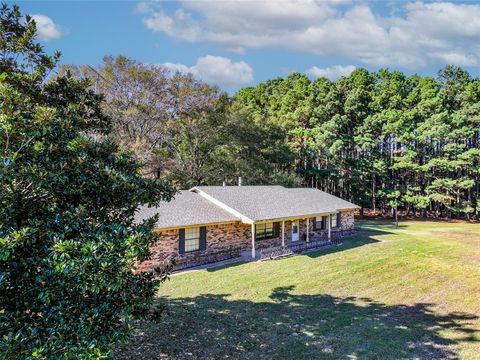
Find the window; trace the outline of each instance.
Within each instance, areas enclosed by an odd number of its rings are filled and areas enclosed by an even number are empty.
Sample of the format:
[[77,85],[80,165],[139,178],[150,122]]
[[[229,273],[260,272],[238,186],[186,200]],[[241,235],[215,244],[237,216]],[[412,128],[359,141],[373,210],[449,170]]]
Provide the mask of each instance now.
[[200,248],[200,228],[196,227],[197,228],[189,228],[185,229],[185,252],[189,252],[199,250]]
[[274,236],[274,228],[273,223],[265,223],[261,224],[256,224],[255,227],[255,237],[257,240],[262,239],[270,238]]
[[323,229],[323,217],[319,216],[315,217],[315,224],[314,229],[319,230]]
[[331,215],[331,224],[332,228],[336,228],[338,226],[337,221],[337,215]]

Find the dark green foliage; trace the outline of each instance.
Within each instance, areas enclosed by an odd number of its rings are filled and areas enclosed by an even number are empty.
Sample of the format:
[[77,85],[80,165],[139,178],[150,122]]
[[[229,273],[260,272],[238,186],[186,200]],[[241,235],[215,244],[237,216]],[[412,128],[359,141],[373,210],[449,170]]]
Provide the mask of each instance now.
[[134,149],[137,156],[148,163],[151,174],[166,177],[182,188],[205,184],[218,185],[224,181],[235,185],[237,176],[243,176],[246,184],[276,184],[316,187],[384,214],[397,208],[409,214],[451,217],[479,216],[479,168],[480,80],[471,78],[463,69],[449,66],[439,73],[437,79],[415,75],[408,77],[401,72],[382,69],[375,73],[360,69],[333,82],[322,77],[311,82],[304,74],[294,73],[284,79],[278,78],[238,91],[231,100],[219,90],[195,80],[189,75],[169,74],[162,68],[143,64],[121,57],[115,58],[107,57],[97,74],[87,67],[73,69],[79,75],[93,78],[96,90],[107,94],[107,111],[114,117],[113,132],[116,139]]
[[285,130],[283,140],[293,154],[294,160],[284,164],[284,168],[302,175],[304,185],[320,188],[374,210],[405,209],[408,213],[441,216],[478,216],[480,208],[477,201],[479,194],[479,168],[480,80],[471,78],[468,73],[459,68],[448,66],[438,74],[438,80],[414,75],[408,78],[400,72],[382,69],[377,73],[370,73],[363,69],[356,70],[351,75],[332,82],[321,78],[312,82],[302,75],[294,73],[285,79],[277,79],[260,84],[256,87],[240,90],[233,98],[239,109],[247,109],[249,116],[272,132],[277,127]]
[[0,65],[0,295],[0,353],[2,358],[74,358],[99,357],[110,352],[114,344],[127,337],[133,314],[141,313],[149,303],[159,282],[165,279],[165,271],[160,269],[155,273],[138,274],[133,272],[136,261],[149,257],[148,247],[154,240],[151,220],[137,226],[133,221],[134,210],[142,203],[154,204],[171,198],[172,190],[167,184],[142,178],[140,174],[140,164],[109,139],[110,120],[102,111],[102,97],[88,90],[89,82],[75,80],[66,75],[45,83],[46,77],[54,69],[57,59],[44,54],[41,47],[34,42],[35,24],[27,17],[25,22],[17,8],[3,6],[0,12],[0,24],[2,33]]
[[246,184],[276,184],[316,187],[384,214],[397,208],[411,215],[428,215],[448,217],[479,217],[480,206],[477,202],[479,194],[480,80],[471,78],[465,70],[450,66],[439,72],[437,79],[415,75],[408,77],[401,72],[382,69],[375,73],[360,69],[333,82],[322,77],[313,81],[303,74],[295,73],[284,79],[278,78],[238,91],[231,100],[221,91],[196,80],[189,75],[172,74],[157,66],[143,64],[121,57],[107,57],[96,73],[88,67],[70,67],[78,75],[93,78],[95,91],[107,94],[106,111],[114,117],[113,132],[115,139],[135,150],[136,155],[148,164],[149,173],[168,178],[181,188],[202,185],[236,184],[237,176],[243,176]]

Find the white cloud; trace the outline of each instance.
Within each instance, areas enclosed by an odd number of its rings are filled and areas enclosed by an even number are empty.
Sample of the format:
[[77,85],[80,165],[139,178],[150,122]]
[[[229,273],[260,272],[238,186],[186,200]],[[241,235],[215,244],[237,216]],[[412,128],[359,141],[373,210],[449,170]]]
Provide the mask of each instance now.
[[223,1],[220,7],[217,1],[183,1],[180,9],[170,13],[153,6],[145,14],[144,23],[150,30],[164,33],[174,38],[191,42],[216,42],[226,49],[240,53],[253,48],[280,48],[331,57],[344,57],[374,66],[398,66],[410,68],[418,68],[431,64],[477,65],[480,54],[480,47],[477,40],[480,35],[480,5],[442,2],[427,3],[419,2],[398,4],[395,14],[386,17],[377,13],[368,5],[343,0],[322,2],[311,0],[257,1]]
[[348,76],[357,68],[352,65],[343,66],[339,65],[334,66],[325,68],[318,68],[316,65],[306,70],[306,73],[310,75],[315,78],[321,77],[325,77],[331,80],[335,80],[343,76]]
[[30,15],[35,22],[37,29],[38,37],[42,40],[47,41],[58,38],[62,35],[62,31],[60,27],[56,24],[54,22],[51,18],[45,15],[39,14]]
[[475,66],[478,64],[478,60],[476,56],[472,55],[468,55],[462,52],[463,51],[457,52],[454,51],[450,52],[446,52],[432,53],[430,57],[438,59],[442,62],[449,64],[454,64],[460,66]]
[[195,67],[189,67],[183,64],[166,62],[166,63],[161,64],[161,66],[174,73],[177,72],[184,74],[192,73],[194,76],[198,76],[198,74],[194,68]]
[[136,8],[135,7],[136,12],[141,13],[147,13],[151,8],[151,7],[150,3],[141,1],[143,2],[141,2],[137,3]]
[[207,83],[227,88],[246,84],[250,83],[254,78],[254,72],[250,65],[244,61],[234,62],[227,58],[219,56],[208,55],[203,57],[198,57],[196,64],[190,67],[183,64],[173,63],[163,63],[162,66],[173,72],[190,73],[197,78]]

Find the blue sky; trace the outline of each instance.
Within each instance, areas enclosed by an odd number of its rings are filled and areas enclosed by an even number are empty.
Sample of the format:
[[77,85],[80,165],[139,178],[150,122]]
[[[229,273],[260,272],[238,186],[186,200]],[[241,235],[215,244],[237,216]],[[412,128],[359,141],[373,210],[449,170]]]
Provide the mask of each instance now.
[[324,1],[302,0],[248,1],[185,1],[181,2],[87,1],[17,1],[23,12],[34,16],[38,23],[40,40],[48,52],[61,50],[63,63],[98,65],[104,55],[124,55],[139,61],[164,65],[174,71],[192,72],[198,78],[232,92],[239,88],[297,71],[308,74],[311,78],[326,76],[332,79],[348,74],[358,66],[374,71],[382,67],[401,70],[408,74],[433,75],[447,63],[462,66],[475,76],[479,75],[480,53],[480,4],[473,2],[357,2],[346,0],[328,0]]

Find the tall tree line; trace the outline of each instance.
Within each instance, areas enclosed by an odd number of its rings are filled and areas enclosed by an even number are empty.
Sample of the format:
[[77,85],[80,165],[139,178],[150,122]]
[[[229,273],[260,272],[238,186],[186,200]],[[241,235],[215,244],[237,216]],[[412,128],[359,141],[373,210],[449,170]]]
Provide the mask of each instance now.
[[92,86],[106,96],[106,112],[113,118],[113,133],[116,140],[131,148],[145,163],[145,175],[167,178],[180,188],[203,184],[218,185],[225,181],[233,185],[237,176],[243,176],[248,184],[276,184],[316,187],[384,214],[398,207],[410,215],[445,217],[477,217],[480,209],[478,202],[480,150],[479,143],[480,81],[460,68],[447,66],[435,77],[407,76],[401,72],[382,69],[377,72],[358,69],[349,76],[333,81],[321,77],[313,81],[303,74],[296,73],[240,90],[231,97],[217,88],[205,84],[189,75],[174,73],[155,65],[147,65],[122,57],[106,57],[100,67],[65,67],[78,75],[90,77]]
[[398,71],[381,70],[375,74],[361,68],[333,82],[323,78],[312,81],[302,74],[293,74],[284,79],[275,79],[238,92],[233,99],[248,109],[255,121],[269,123],[282,129],[285,135],[284,141],[295,154],[292,170],[301,175],[304,185],[319,188],[359,204],[363,207],[385,212],[398,207],[413,215],[417,214],[448,217],[478,216],[479,174],[480,149],[479,142],[480,81],[471,77],[467,72],[457,67],[447,66],[434,78],[415,75],[408,77]]

